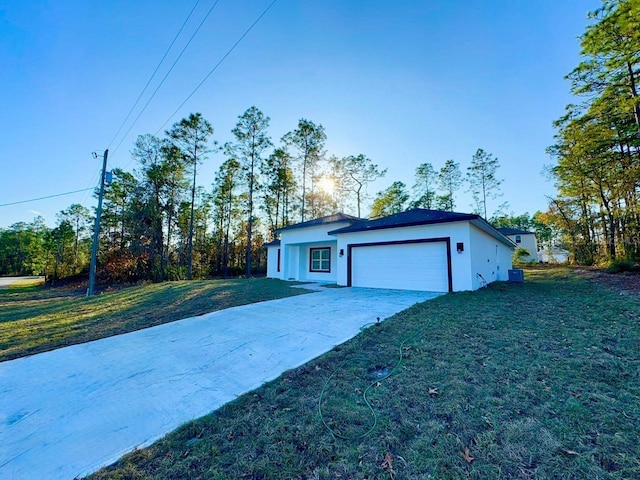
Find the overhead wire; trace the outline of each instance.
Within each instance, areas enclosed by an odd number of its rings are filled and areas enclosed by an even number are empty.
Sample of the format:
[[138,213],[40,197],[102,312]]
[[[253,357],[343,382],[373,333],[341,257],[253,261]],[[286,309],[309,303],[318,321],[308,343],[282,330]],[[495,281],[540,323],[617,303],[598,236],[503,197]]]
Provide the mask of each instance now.
[[156,136],[175,115],[191,98],[202,86],[232,52],[266,14],[277,1],[278,0],[273,0],[232,46],[207,74],[203,79],[192,91],[171,115],[166,120],[155,133]]
[[[201,0],[197,0],[192,8],[160,60],[140,93],[113,137],[109,143],[109,149],[126,123],[155,76],[188,22],[200,1]],[[0,204],[0,207],[25,203],[77,193],[93,191],[96,187],[89,187],[87,188],[38,198],[3,204]],[[220,0],[216,0],[200,25],[165,76],[158,87],[159,88],[184,52],[195,35],[206,19]],[[98,169],[92,176],[92,183],[96,183],[102,169]],[[88,194],[83,196],[82,204],[86,201]],[[157,92],[157,88],[152,97]]]
[[[273,0],[262,12],[207,74],[203,79],[191,92],[179,106],[167,119],[156,132],[156,136],[178,111],[184,106],[243,40],[267,13],[278,0]],[[117,145],[113,150],[112,155],[116,152],[135,125],[178,62],[207,19],[216,7],[220,0],[216,0],[194,32],[154,91]],[[110,145],[114,142],[120,132],[141,98],[188,21],[200,0],[197,0],[195,4],[154,71],[132,107],[112,139]],[[87,188],[19,201],[0,204],[1,207],[27,203],[94,190],[95,186]]]
[[178,31],[148,80],[121,124],[109,143],[109,149],[128,120],[144,94],[172,48],[195,10],[200,1],[201,0],[197,0]]
[[89,188],[81,189],[62,193],[45,196],[31,199],[1,204],[0,203],[0,207],[2,207],[32,202],[52,198],[83,192],[94,189],[96,187],[91,187]]
[[[96,185],[96,187],[92,187],[89,189],[94,189],[97,187],[100,177],[102,170],[101,166],[99,168],[95,170],[93,175],[91,176],[91,180],[90,184],[92,185]],[[86,202],[89,196],[89,193],[86,193],[83,197],[81,202],[79,203],[83,204]]]
[[112,152],[112,156],[115,154],[128,135],[136,124],[139,119],[146,110],[148,106],[155,96],[187,49],[219,2],[221,0],[216,0],[185,45],[171,66],[153,92],[143,107]]

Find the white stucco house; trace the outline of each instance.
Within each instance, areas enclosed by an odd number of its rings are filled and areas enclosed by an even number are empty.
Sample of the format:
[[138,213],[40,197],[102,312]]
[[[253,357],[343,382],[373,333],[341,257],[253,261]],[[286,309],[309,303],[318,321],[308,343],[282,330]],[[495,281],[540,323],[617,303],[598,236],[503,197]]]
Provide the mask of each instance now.
[[544,244],[539,248],[538,255],[538,261],[544,263],[558,264],[567,263],[569,259],[570,252],[556,245],[548,245]]
[[267,276],[277,279],[334,283],[343,286],[448,292],[474,290],[497,280],[508,281],[508,270],[512,268],[512,255],[516,245],[478,215],[422,209],[414,209],[405,212],[372,220],[361,219],[340,213],[288,226],[278,230],[281,239],[265,245],[268,253]]
[[538,246],[535,233],[515,228],[504,227],[496,229],[508,238],[514,243],[516,244],[516,248],[522,248],[528,251],[529,255],[521,258],[525,262],[539,262],[538,253]]

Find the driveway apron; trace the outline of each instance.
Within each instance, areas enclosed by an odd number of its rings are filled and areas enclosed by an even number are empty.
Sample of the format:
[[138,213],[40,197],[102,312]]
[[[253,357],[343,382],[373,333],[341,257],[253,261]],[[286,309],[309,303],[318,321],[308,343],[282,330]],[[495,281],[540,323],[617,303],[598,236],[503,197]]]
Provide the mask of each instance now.
[[132,449],[147,446],[184,423],[204,415],[281,374],[314,358],[355,336],[364,324],[386,318],[417,303],[437,297],[437,293],[355,288],[334,289],[326,288],[309,294],[237,307],[100,340],[0,363],[0,479],[11,480],[41,478],[66,480],[85,475],[113,462]]
[[44,277],[40,276],[24,276],[20,277],[0,277],[0,289],[5,288],[13,284],[22,280],[40,280],[44,281]]

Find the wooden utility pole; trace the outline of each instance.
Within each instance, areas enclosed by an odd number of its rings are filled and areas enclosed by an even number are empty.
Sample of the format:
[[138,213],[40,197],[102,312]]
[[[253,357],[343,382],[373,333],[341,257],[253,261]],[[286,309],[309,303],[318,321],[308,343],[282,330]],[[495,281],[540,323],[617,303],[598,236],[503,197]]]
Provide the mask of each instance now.
[[97,256],[99,237],[100,225],[101,221],[102,203],[103,200],[107,161],[108,153],[108,149],[105,149],[103,157],[103,162],[98,203],[96,214],[92,247],[92,251],[89,275],[89,285],[87,291],[87,297],[94,295],[94,290],[96,271]]

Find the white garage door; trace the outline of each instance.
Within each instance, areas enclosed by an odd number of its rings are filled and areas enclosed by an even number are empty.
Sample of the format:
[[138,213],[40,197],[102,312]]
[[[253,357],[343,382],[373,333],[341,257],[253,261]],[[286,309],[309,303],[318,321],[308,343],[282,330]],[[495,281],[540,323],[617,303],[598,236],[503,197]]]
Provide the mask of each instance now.
[[446,242],[426,242],[419,243],[365,246],[356,246],[352,248],[351,270],[352,286],[361,287],[448,292],[448,271],[446,247]]

